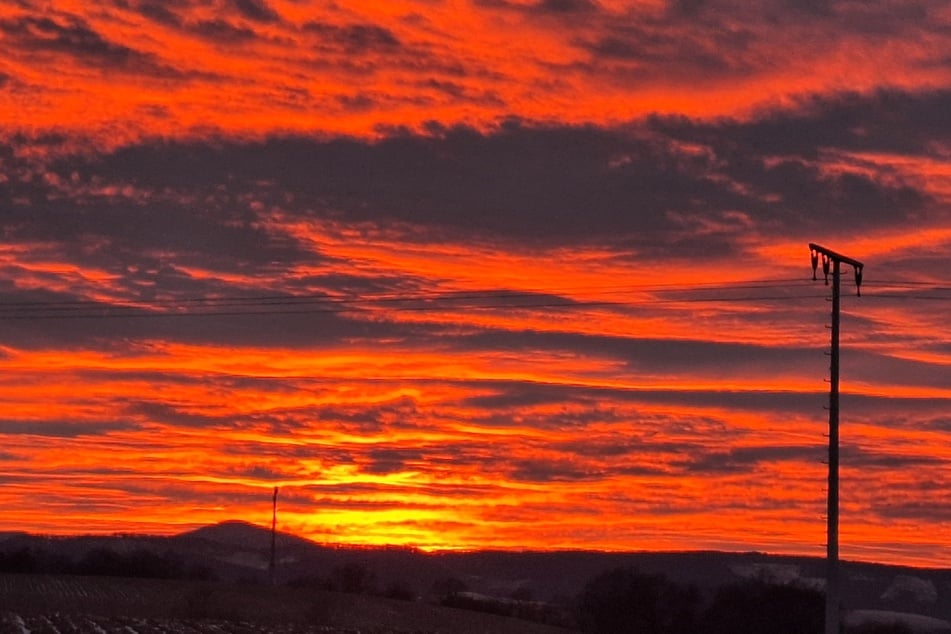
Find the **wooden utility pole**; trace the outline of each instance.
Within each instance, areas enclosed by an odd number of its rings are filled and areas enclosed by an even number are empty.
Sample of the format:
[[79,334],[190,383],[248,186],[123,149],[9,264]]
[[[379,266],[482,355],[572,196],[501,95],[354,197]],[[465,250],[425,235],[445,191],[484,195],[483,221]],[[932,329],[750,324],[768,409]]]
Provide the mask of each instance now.
[[838,530],[839,526],[839,342],[840,320],[840,266],[843,262],[853,267],[859,297],[864,265],[860,262],[816,244],[809,243],[814,281],[820,256],[826,285],[829,285],[830,265],[832,278],[832,310],[830,364],[829,431],[828,462],[827,531],[827,565],[825,623],[825,634],[840,634],[840,595],[838,562],[839,556]]

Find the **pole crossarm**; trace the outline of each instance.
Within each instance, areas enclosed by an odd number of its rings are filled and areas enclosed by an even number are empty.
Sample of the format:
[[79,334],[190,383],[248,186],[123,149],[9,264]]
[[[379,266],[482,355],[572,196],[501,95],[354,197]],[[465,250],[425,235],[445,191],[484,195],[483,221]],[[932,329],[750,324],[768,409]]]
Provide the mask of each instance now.
[[825,255],[831,259],[854,266],[855,267],[860,268],[864,267],[863,263],[847,256],[840,254],[830,249],[814,243],[808,243],[811,250]]
[[819,261],[819,256],[822,255],[822,266],[825,279],[825,284],[829,285],[830,261],[837,264],[844,263],[853,266],[857,295],[861,297],[861,286],[863,274],[864,264],[856,259],[840,254],[823,246],[813,243],[809,243],[813,272],[813,281],[817,280],[816,273]]

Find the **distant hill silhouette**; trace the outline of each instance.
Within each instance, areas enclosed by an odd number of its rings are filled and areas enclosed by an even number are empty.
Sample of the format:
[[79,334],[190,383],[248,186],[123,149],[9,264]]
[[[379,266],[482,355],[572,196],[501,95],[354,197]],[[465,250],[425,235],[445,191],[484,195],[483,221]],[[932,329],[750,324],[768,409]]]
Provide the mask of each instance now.
[[[198,538],[233,546],[250,546],[259,547],[269,543],[271,530],[248,522],[237,520],[232,520],[202,527],[176,535],[176,539]],[[282,537],[292,537],[296,539],[303,539],[281,532]]]
[[[230,520],[181,533],[173,538],[178,541],[185,541],[197,539],[237,548],[263,548],[270,549],[271,537],[271,529],[247,522],[238,520]],[[276,543],[279,548],[311,548],[320,547],[317,543],[302,537],[280,531],[276,531]]]
[[[824,559],[749,553],[700,552],[639,552],[617,553],[581,551],[540,552],[530,551],[422,552],[411,548],[326,546],[285,532],[278,532],[276,582],[285,584],[295,580],[327,579],[344,566],[359,566],[370,572],[381,591],[396,584],[420,597],[430,596],[447,583],[489,596],[506,597],[519,593],[543,601],[575,597],[589,580],[607,569],[631,566],[646,573],[662,573],[677,583],[694,584],[704,592],[744,579],[767,578],[783,583],[793,582],[821,590],[825,566]],[[104,549],[140,557],[143,550],[181,562],[183,571],[207,571],[222,581],[266,582],[270,557],[270,528],[240,521],[228,521],[167,537],[135,535],[48,537],[17,533],[0,533],[0,562],[23,563],[23,553],[36,555],[32,561],[59,566],[89,558],[89,553]],[[843,602],[848,609],[900,611],[951,620],[951,571],[848,562],[842,562]]]

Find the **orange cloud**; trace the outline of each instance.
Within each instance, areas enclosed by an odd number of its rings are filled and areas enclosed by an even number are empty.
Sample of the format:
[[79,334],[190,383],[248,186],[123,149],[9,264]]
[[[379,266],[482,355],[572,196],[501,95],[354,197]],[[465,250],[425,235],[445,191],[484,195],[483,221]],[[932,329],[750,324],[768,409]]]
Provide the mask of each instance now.
[[464,122],[483,127],[511,115],[542,121],[614,123],[656,112],[708,117],[739,114],[821,92],[946,86],[949,72],[935,60],[950,46],[941,25],[949,18],[940,6],[925,7],[923,16],[905,15],[898,4],[838,7],[823,16],[788,8],[781,23],[768,14],[777,7],[739,5],[679,14],[662,4],[602,3],[598,9],[556,13],[539,4],[428,6],[425,14],[404,3],[370,3],[344,9],[310,3],[272,2],[253,12],[232,4],[173,7],[138,2],[93,12],[86,6],[60,0],[39,15],[9,7],[2,13],[8,95],[2,115],[8,130],[61,129],[95,135],[103,143],[123,142],[140,135],[191,136],[208,129],[257,136],[278,130],[375,135],[384,126],[422,127],[427,121]]
[[948,9],[937,3],[908,13],[899,2],[835,5],[821,15],[780,3],[710,2],[691,11],[664,3],[595,2],[363,3],[358,7],[286,0],[243,0],[185,5],[135,1],[107,6],[56,0],[40,10],[0,6],[0,203],[5,221],[0,234],[0,507],[6,528],[50,532],[170,531],[237,517],[267,523],[272,486],[282,487],[282,526],[318,540],[443,548],[750,549],[813,554],[822,553],[828,287],[811,279],[806,243],[817,239],[867,262],[862,297],[843,298],[843,555],[945,566],[950,535],[938,500],[948,488],[948,346],[946,266],[950,252],[947,93]]

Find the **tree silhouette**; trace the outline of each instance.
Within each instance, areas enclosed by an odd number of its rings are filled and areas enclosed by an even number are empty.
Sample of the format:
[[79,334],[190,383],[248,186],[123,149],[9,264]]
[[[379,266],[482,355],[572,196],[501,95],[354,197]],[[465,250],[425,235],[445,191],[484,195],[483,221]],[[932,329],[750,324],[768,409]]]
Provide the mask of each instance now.
[[582,631],[594,634],[689,634],[697,631],[697,612],[700,600],[699,593],[695,588],[677,585],[662,575],[643,574],[632,568],[616,568],[598,575],[586,585],[580,596],[577,611],[578,624]]
[[376,578],[373,572],[364,564],[356,562],[349,562],[334,568],[331,573],[330,581],[333,589],[342,592],[357,594],[370,594],[375,592]]
[[824,617],[824,598],[821,592],[800,586],[776,584],[763,580],[723,586],[716,594],[709,608],[705,611],[699,631],[709,634],[759,634],[766,631],[772,634],[812,634],[823,631]]

